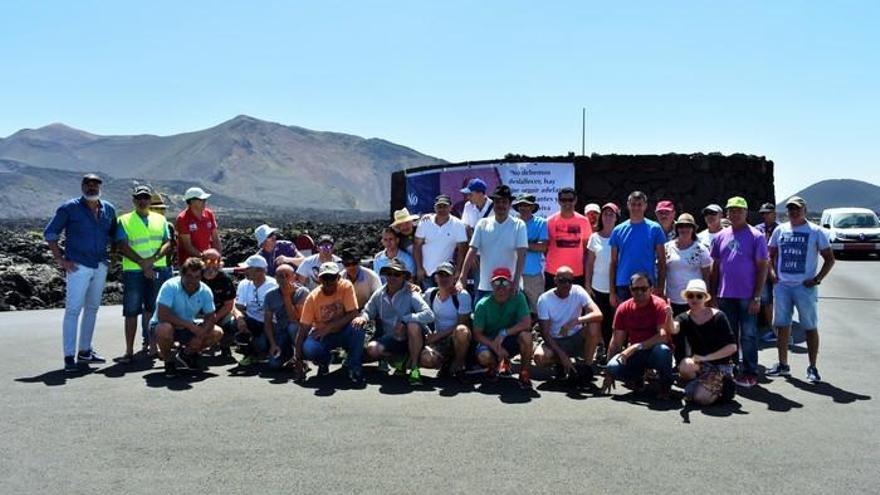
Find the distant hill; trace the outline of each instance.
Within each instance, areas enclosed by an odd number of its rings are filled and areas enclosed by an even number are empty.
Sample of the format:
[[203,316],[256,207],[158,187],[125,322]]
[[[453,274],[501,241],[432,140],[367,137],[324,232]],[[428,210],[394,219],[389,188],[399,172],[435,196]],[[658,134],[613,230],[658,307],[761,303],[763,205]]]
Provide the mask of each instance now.
[[[820,214],[825,208],[846,207],[861,207],[868,208],[874,211],[880,211],[880,186],[858,180],[848,179],[832,179],[818,182],[804,189],[793,195],[801,196],[806,200],[809,211],[813,214]],[[782,212],[785,208],[785,201],[789,198],[785,198],[776,208]]]
[[[444,162],[439,159],[381,139],[368,139],[346,134],[316,131],[294,126],[287,126],[242,115],[208,129],[169,136],[140,135],[126,136],[100,136],[59,124],[52,124],[38,129],[24,129],[0,141],[0,160],[5,160],[4,179],[23,173],[16,180],[38,185],[43,178],[55,184],[61,176],[59,172],[75,172],[72,177],[87,171],[96,171],[129,184],[134,181],[165,185],[177,189],[162,191],[180,194],[190,185],[199,185],[218,196],[214,199],[245,208],[294,210],[303,207],[338,210],[387,211],[391,172],[401,169]],[[13,199],[6,197],[11,182],[4,180],[0,190],[0,217],[9,217],[29,208],[6,206]],[[35,186],[30,204],[55,203],[57,199]],[[78,193],[78,182],[64,183],[63,198]]]

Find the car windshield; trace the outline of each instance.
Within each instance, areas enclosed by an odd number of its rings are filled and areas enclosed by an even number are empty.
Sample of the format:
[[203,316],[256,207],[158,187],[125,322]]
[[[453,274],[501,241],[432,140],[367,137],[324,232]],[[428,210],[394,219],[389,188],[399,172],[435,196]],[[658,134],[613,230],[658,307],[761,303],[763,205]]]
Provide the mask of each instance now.
[[880,224],[880,223],[875,215],[867,213],[851,213],[835,218],[833,225],[834,228],[844,229],[859,228],[877,228]]

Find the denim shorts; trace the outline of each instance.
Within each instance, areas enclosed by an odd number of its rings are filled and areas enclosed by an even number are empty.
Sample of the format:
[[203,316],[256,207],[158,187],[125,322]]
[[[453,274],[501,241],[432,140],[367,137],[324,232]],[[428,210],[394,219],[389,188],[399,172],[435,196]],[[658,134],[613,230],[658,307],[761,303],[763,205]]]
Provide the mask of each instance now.
[[408,353],[408,339],[400,340],[396,339],[392,334],[386,334],[375,340],[382,346],[383,351],[393,356],[401,356]]
[[791,325],[795,307],[797,310],[800,327],[805,330],[815,330],[818,326],[817,308],[818,300],[818,291],[816,287],[809,288],[802,285],[790,285],[779,283],[774,286],[774,310],[773,325],[777,327],[783,327]]
[[122,275],[123,289],[123,316],[130,317],[137,316],[143,313],[147,314],[151,314],[155,309],[158,292],[162,284],[167,279],[166,274],[167,269],[156,269],[156,278],[149,279],[144,276],[143,271],[123,271]]

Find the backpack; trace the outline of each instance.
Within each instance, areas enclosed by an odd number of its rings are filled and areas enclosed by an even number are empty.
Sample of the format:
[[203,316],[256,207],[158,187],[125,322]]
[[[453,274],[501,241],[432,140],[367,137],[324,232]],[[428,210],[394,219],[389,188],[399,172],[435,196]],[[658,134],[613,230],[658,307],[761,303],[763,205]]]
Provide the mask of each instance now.
[[[433,310],[433,303],[437,296],[438,291],[438,287],[432,287],[427,290],[425,294],[429,307]],[[454,306],[457,312],[459,308],[458,293],[452,293],[451,295]]]

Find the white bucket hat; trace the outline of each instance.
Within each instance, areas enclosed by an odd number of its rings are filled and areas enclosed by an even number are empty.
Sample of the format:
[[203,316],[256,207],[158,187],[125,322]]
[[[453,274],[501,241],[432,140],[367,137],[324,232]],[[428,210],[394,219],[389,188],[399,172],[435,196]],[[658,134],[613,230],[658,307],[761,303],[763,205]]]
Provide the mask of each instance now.
[[711,298],[704,280],[700,279],[691,279],[688,283],[685,289],[681,292],[681,296],[683,299],[687,299],[686,294],[689,293],[703,293],[705,296],[704,301],[709,301]]
[[264,243],[268,237],[280,229],[270,227],[266,224],[262,224],[255,229],[255,236],[257,241],[258,247],[262,248]]

